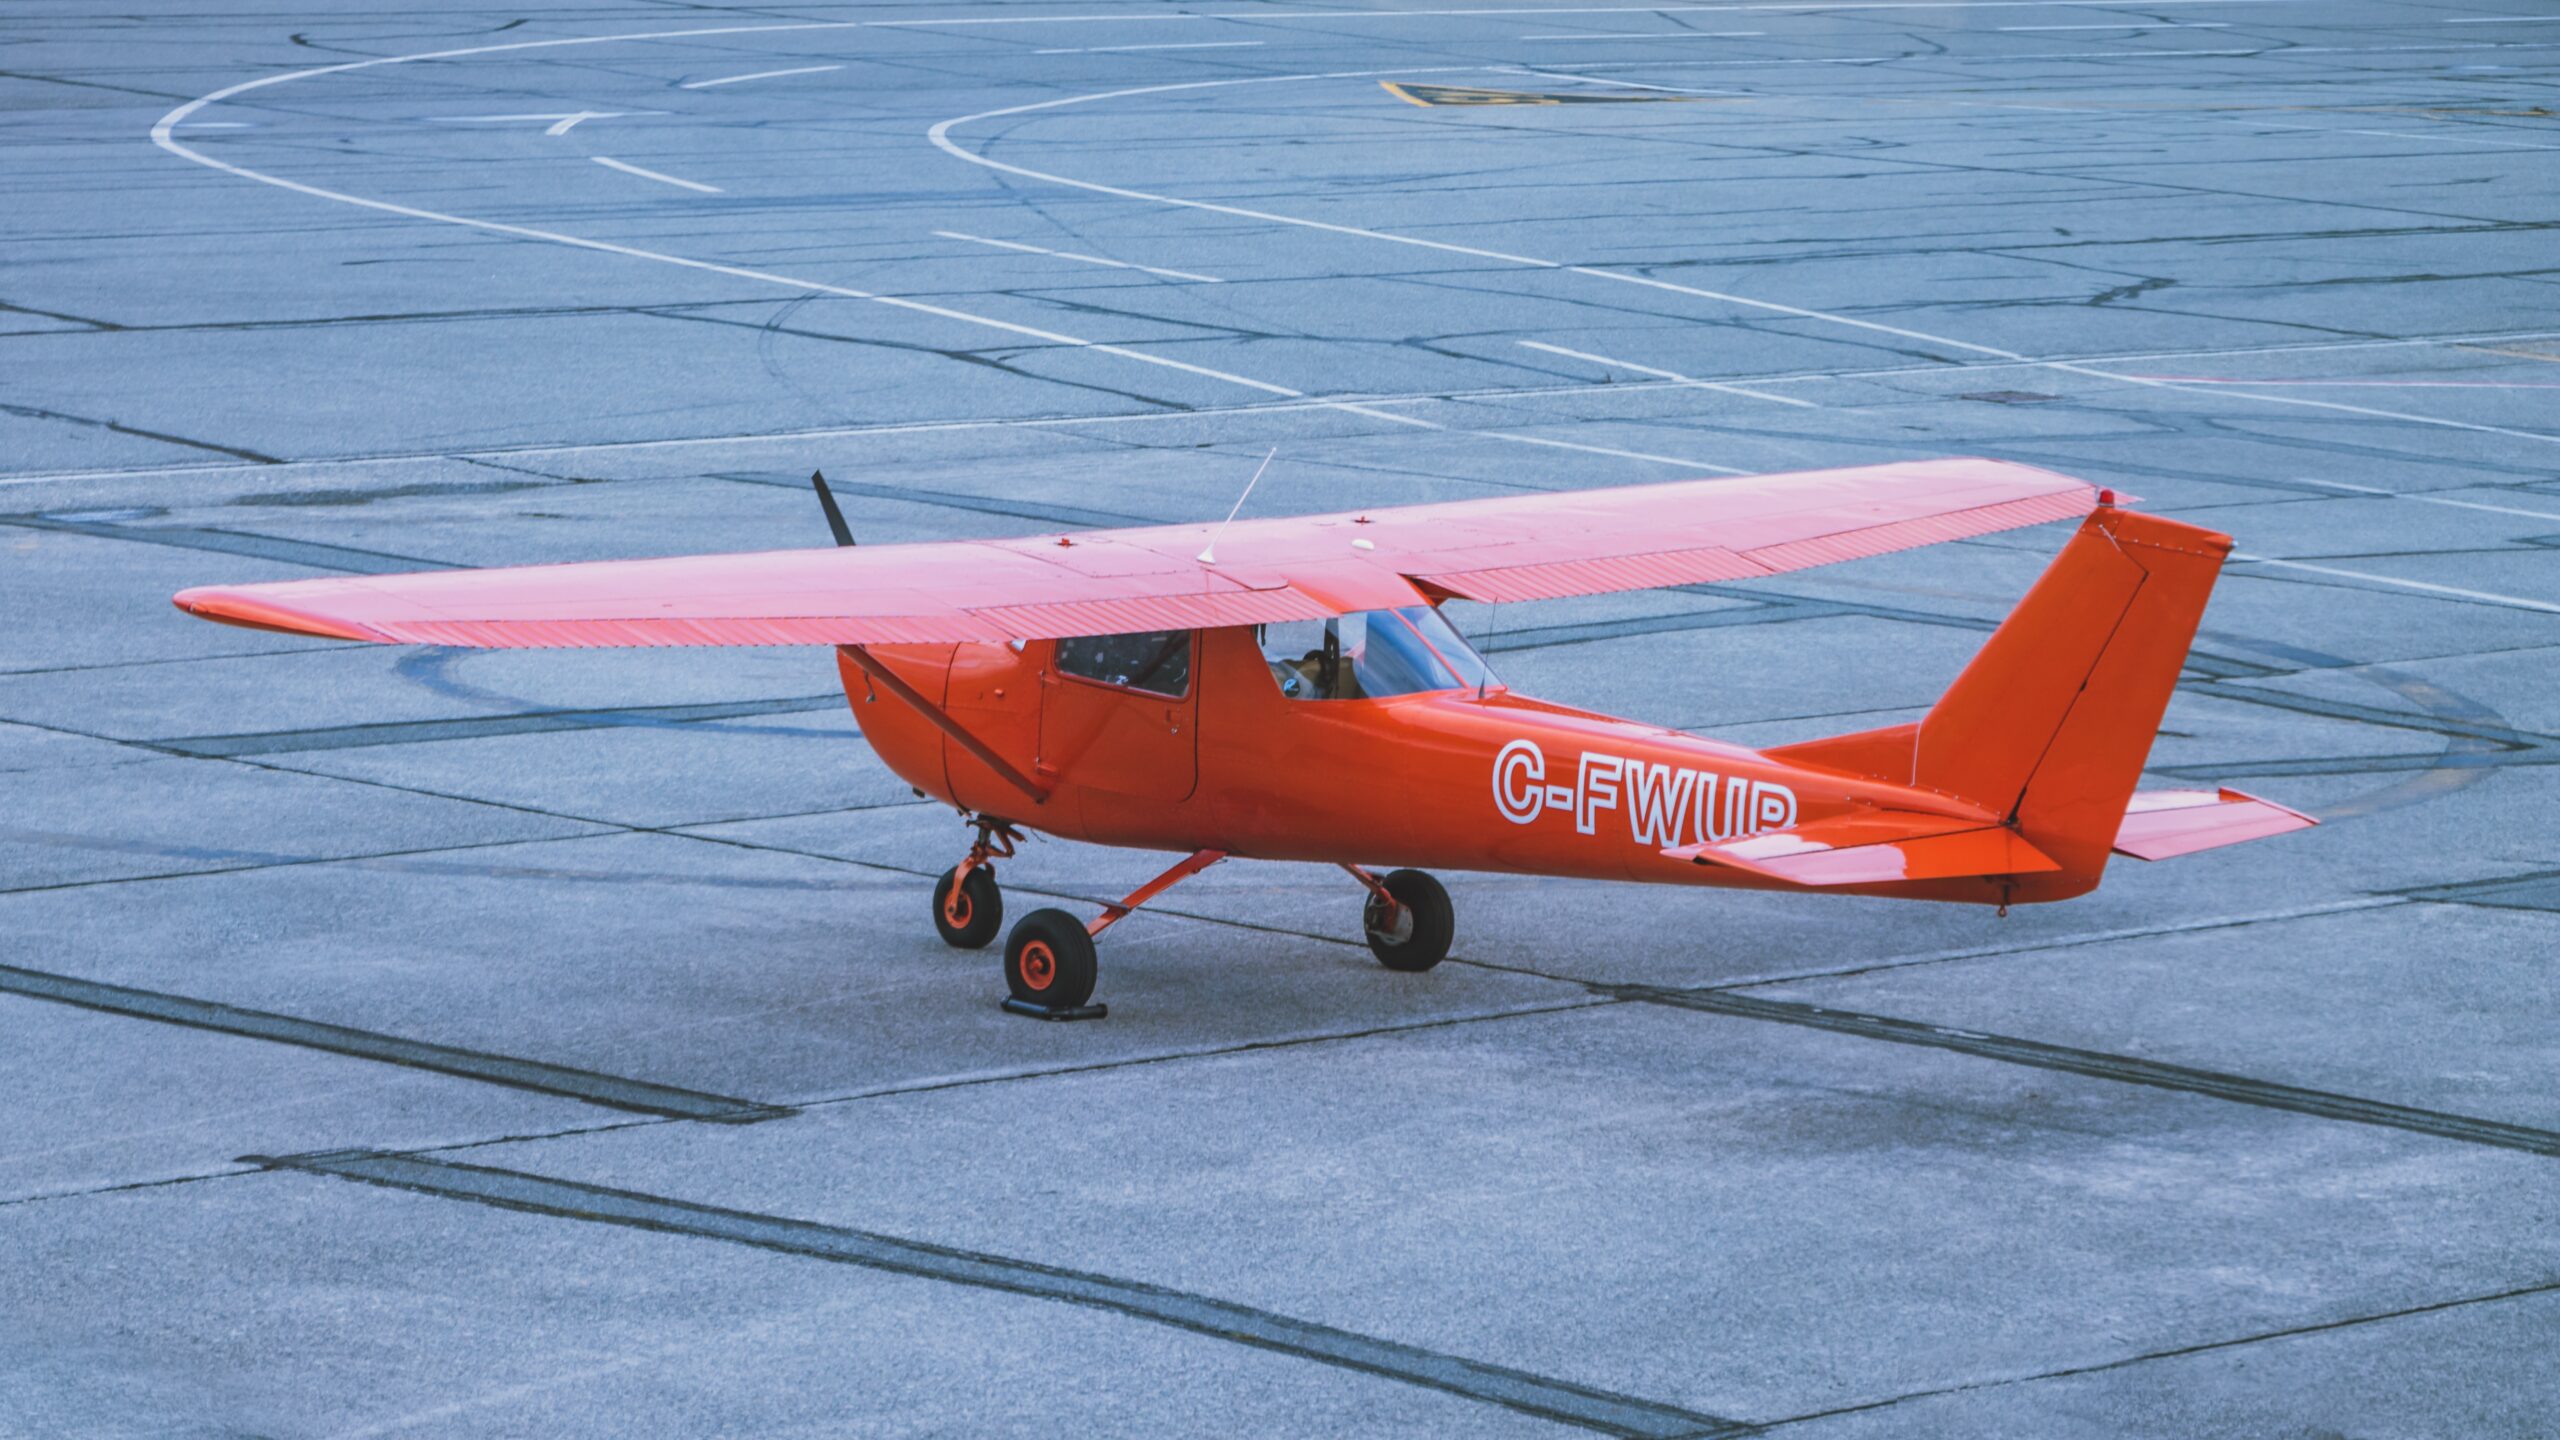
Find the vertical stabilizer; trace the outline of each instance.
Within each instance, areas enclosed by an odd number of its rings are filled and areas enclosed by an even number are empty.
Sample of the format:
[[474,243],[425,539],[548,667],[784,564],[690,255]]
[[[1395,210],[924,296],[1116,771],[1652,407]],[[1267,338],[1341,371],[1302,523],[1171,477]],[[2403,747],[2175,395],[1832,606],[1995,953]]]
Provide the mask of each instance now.
[[2105,506],[2092,513],[1928,715],[1916,724],[1814,741],[1772,752],[1782,758],[1861,772],[1934,790],[1993,810],[2059,865],[2064,888],[2075,894],[2098,882],[2231,540],[2216,531]]
[[1998,809],[2070,874],[2095,882],[2115,839],[2231,540],[2200,527],[2103,506],[2093,513],[1918,728],[1913,766],[1919,783]]

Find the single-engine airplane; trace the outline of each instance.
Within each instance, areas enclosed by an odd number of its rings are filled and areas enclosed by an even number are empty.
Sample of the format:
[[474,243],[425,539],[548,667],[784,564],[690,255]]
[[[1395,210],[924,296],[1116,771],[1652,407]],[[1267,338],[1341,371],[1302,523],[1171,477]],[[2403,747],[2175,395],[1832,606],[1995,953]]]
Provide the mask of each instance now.
[[[1180,862],[1089,920],[1049,907],[1021,916],[1003,947],[1008,1008],[1055,1017],[1095,1014],[1096,935],[1184,878],[1227,858],[1330,862],[1359,882],[1367,943],[1388,969],[1428,970],[1451,948],[1453,906],[1430,868],[1889,896],[2003,906],[2068,899],[2096,887],[2111,853],[2155,860],[2307,827],[2310,817],[2232,790],[2135,790],[2230,538],[2131,510],[2081,480],[2008,462],[1953,459],[1384,508],[1367,512],[858,548],[823,480],[814,477],[837,548],[342,578],[190,589],[174,597],[181,610],[231,624],[337,639],[469,647],[830,645],[862,732],[891,771],[961,813],[975,840],[933,887],[932,920],[951,946],[985,948],[1003,925],[995,868],[1027,831],[1181,855]],[[1440,610],[1448,599],[1507,603],[1758,577],[2079,516],[2080,527],[1948,690],[1917,722],[1757,750],[1533,699],[1506,690]]]

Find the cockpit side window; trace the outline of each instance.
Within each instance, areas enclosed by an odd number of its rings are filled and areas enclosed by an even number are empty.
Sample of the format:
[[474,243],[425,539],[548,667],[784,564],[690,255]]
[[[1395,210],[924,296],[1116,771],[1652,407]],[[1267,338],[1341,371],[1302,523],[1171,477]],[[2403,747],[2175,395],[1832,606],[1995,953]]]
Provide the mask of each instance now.
[[1056,641],[1056,662],[1061,673],[1103,683],[1178,698],[1188,691],[1192,631],[1166,631],[1065,638]]
[[1485,663],[1432,606],[1417,606],[1258,627],[1257,640],[1280,693],[1291,699],[1362,699],[1478,687],[1493,683]]

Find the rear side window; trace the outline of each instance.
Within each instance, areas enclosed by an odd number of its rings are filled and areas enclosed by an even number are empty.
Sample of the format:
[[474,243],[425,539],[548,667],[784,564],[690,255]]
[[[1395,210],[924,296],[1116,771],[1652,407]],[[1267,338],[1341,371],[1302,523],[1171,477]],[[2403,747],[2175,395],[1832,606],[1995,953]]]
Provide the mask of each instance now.
[[1057,641],[1056,662],[1061,673],[1109,684],[1177,698],[1187,692],[1192,631],[1168,631],[1065,638]]

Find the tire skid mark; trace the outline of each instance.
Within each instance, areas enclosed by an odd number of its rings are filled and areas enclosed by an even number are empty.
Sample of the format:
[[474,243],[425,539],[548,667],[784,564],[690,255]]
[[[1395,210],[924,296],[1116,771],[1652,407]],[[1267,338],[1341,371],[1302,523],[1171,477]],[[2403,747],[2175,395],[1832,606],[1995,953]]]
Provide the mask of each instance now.
[[2345,1095],[2225,1073],[1898,1018],[1735,994],[1719,990],[1683,990],[1641,986],[1593,985],[1594,992],[1650,1004],[1830,1031],[1860,1038],[1944,1050],[2012,1064],[2206,1096],[2227,1101],[2560,1158],[2560,1132]]
[[243,1156],[244,1162],[499,1208],[732,1243],[838,1263],[1078,1305],[1461,1396],[1605,1435],[1700,1439],[1747,1434],[1754,1427],[1732,1420],[1442,1353],[1171,1288],[845,1227],[705,1205],[517,1171],[400,1154],[351,1150],[278,1157]]
[[470,1050],[198,999],[9,966],[0,966],[0,991],[107,1013],[298,1046],[580,1100],[604,1107],[667,1118],[750,1124],[797,1113],[793,1109],[544,1062]]

